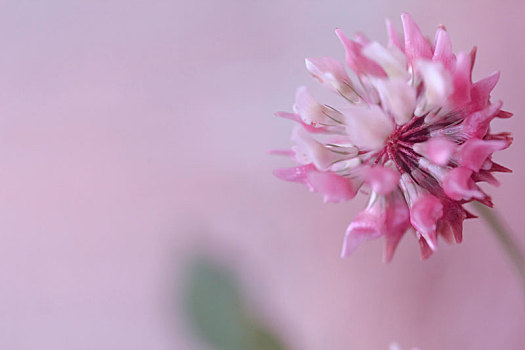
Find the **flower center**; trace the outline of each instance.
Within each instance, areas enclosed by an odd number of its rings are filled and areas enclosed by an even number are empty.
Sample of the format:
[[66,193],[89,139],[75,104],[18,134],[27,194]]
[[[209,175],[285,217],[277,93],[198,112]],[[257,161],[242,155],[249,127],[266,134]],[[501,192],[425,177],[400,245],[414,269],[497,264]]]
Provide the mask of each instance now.
[[421,155],[414,150],[414,144],[426,141],[429,137],[428,125],[424,123],[424,117],[413,117],[408,123],[396,127],[392,134],[386,140],[384,148],[379,152],[376,160],[376,164],[383,164],[390,159],[393,162],[400,173],[411,173],[412,169],[419,166],[418,165]]

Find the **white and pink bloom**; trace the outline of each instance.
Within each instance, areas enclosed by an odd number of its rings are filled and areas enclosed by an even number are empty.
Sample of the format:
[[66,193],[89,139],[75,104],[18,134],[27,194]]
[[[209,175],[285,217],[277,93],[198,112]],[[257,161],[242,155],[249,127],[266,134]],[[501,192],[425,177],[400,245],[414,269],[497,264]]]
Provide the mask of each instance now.
[[306,68],[323,86],[341,97],[340,105],[332,106],[318,102],[305,86],[297,90],[292,112],[278,112],[277,115],[298,122],[292,133],[293,148],[279,153],[289,155],[300,165],[290,168],[277,169],[274,174],[281,179],[306,184],[311,191],[322,193],[325,202],[338,202],[354,198],[358,192],[369,193],[368,205],[348,226],[341,255],[348,256],[364,241],[384,236],[386,241],[384,260],[390,261],[402,236],[412,227],[418,240],[422,258],[426,259],[437,249],[439,236],[449,242],[461,242],[463,221],[474,217],[462,205],[474,200],[492,207],[491,198],[478,186],[479,181],[499,185],[493,173],[511,171],[492,160],[492,153],[508,148],[513,140],[508,132],[492,133],[489,123],[496,118],[509,118],[512,114],[501,109],[502,102],[490,102],[490,93],[498,81],[499,72],[473,83],[471,78],[476,52],[454,54],[449,36],[444,27],[439,26],[433,43],[424,36],[409,14],[402,14],[404,42],[400,39],[391,22],[387,21],[389,41],[386,46],[370,40],[360,34],[353,40],[346,37],[339,28],[335,32],[344,47],[349,71],[337,60],[326,57],[306,59]]

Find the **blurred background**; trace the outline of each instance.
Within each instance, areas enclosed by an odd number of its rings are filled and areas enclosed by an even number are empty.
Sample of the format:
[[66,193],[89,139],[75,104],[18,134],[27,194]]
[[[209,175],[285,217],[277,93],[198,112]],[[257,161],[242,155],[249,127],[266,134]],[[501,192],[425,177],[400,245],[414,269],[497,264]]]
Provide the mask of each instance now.
[[272,176],[272,169],[292,163],[266,154],[267,149],[288,147],[291,124],[272,116],[276,110],[290,110],[297,85],[316,86],[304,67],[304,57],[329,56],[344,60],[344,52],[332,30],[339,26],[349,35],[358,30],[385,43],[384,19],[389,16],[401,30],[399,14],[407,10],[431,39],[438,24],[446,24],[456,52],[479,47],[474,75],[475,81],[500,68],[503,75],[492,97],[504,100],[504,108],[516,114],[511,120],[495,121],[496,130],[514,132],[514,145],[494,158],[515,172],[500,175],[501,188],[490,188],[495,204],[523,246],[523,234],[525,107],[523,92],[525,50],[520,34],[525,31],[525,2],[505,0],[429,1],[403,0],[335,1],[239,1],[235,0],[159,1],[27,1],[1,1],[0,5],[0,349],[204,349],[229,348],[222,336],[246,331],[269,345],[264,349],[386,349],[393,340],[405,347],[417,346],[424,350],[453,349],[523,349],[525,342],[525,296],[513,267],[481,218],[466,222],[464,243],[455,247],[441,243],[439,252],[426,262],[420,261],[415,239],[405,236],[391,265],[381,263],[382,239],[364,245],[348,260],[338,258],[345,228],[365,203],[364,197],[340,205],[326,205],[302,186],[281,182]]

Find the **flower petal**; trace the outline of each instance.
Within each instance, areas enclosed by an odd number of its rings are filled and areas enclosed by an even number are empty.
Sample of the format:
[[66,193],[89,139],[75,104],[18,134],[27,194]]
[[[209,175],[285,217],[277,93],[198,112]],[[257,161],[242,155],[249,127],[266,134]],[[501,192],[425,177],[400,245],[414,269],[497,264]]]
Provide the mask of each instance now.
[[432,195],[428,194],[419,197],[414,203],[410,209],[410,214],[411,224],[424,239],[430,248],[434,251],[437,249],[437,235],[436,230],[437,221],[443,216],[443,206],[439,199]]
[[458,149],[458,156],[460,165],[465,167],[474,171],[479,171],[484,163],[493,152],[505,149],[510,145],[510,141],[500,140],[483,140],[476,138],[468,140]]
[[300,115],[296,113],[282,112],[277,112],[276,111],[275,116],[294,121],[302,125],[305,129],[306,130],[311,133],[323,133],[328,131],[326,127],[315,127],[305,123],[302,119]]
[[365,176],[365,182],[371,187],[373,191],[380,195],[385,195],[390,193],[398,187],[400,176],[398,172],[390,168],[386,167],[378,166],[367,168]]
[[452,44],[449,35],[444,27],[439,27],[436,33],[433,56],[431,60],[441,62],[448,71],[452,72],[455,65],[456,58],[452,50]]
[[403,44],[402,43],[397,32],[392,23],[389,19],[386,19],[386,26],[389,40],[388,44],[389,48],[395,46],[400,49],[401,52],[404,52]]
[[373,42],[363,48],[362,53],[368,58],[379,64],[390,78],[398,77],[406,81],[411,77],[406,68],[406,58],[402,52],[396,47],[386,48],[377,42]]
[[336,203],[354,198],[357,193],[358,188],[352,184],[352,182],[347,178],[328,172],[311,171],[307,173],[307,182],[312,191],[322,193],[325,203]]
[[482,138],[488,133],[490,124],[491,121],[498,116],[498,112],[499,112],[502,105],[502,101],[500,101],[490,104],[482,110],[469,114],[465,119],[461,125],[462,127],[461,132],[463,137],[467,139],[474,138]]
[[401,79],[373,79],[372,83],[379,93],[382,104],[394,117],[395,121],[398,125],[402,125],[412,118],[413,116],[416,104],[416,91],[411,85]]
[[432,59],[432,52],[430,44],[421,32],[419,28],[412,18],[408,13],[403,13],[401,16],[404,31],[405,39],[405,53],[407,57],[409,62],[413,62],[417,59],[421,58]]
[[346,150],[345,154],[338,153],[332,151],[316,140],[306,131],[303,128],[297,127],[293,129],[291,138],[297,146],[293,148],[296,153],[297,160],[302,163],[311,162],[320,170],[327,170],[332,165],[337,162],[355,157],[357,154],[357,149],[354,153],[350,153],[350,147]]
[[453,91],[452,79],[449,73],[444,68],[440,62],[435,62],[424,60],[417,61],[417,70],[420,74],[424,84],[424,98],[418,109],[420,114],[431,109],[442,107],[446,103],[448,98]]
[[281,168],[274,170],[274,175],[282,180],[304,184],[313,192],[318,192],[322,194],[325,202],[326,203],[330,202],[335,203],[354,198],[358,189],[349,179],[332,173],[318,171],[313,164],[309,164],[290,168]]
[[382,68],[378,64],[364,56],[361,51],[362,51],[363,45],[349,39],[344,35],[340,29],[336,29],[336,34],[345,48],[346,57],[346,61],[348,65],[352,70],[358,74],[368,74],[374,76],[384,77],[386,74]]
[[491,91],[493,90],[496,85],[498,81],[500,76],[500,72],[498,71],[483,79],[473,84],[471,90],[471,110],[477,110],[485,108],[488,105]]
[[453,142],[449,139],[445,137],[432,137],[426,142],[422,143],[418,143],[414,145],[414,150],[427,158],[434,164],[442,166],[447,165],[452,155],[456,150],[458,146]]
[[429,258],[432,254],[434,250],[432,249],[428,243],[428,241],[422,236],[421,235],[418,239],[419,246],[420,248],[420,255],[422,260],[425,260]]
[[381,149],[384,145],[386,140],[393,130],[393,121],[376,105],[368,107],[355,107],[347,108],[343,113],[348,134],[353,143],[361,149],[374,150]]
[[326,126],[332,126],[337,125],[336,119],[332,116],[332,119],[328,116],[331,111],[326,107],[317,102],[308,91],[306,87],[302,86],[297,89],[295,99],[295,103],[293,107],[295,113],[299,114],[302,120],[307,124],[315,127]]
[[343,92],[344,90],[348,90],[351,83],[350,79],[342,64],[338,61],[329,57],[322,57],[318,58],[309,58],[305,59],[306,68],[310,72],[312,76],[319,80],[324,86],[333,91],[338,92]]
[[476,217],[465,210],[462,205],[455,201],[447,198],[442,198],[441,201],[443,205],[443,210],[444,214],[442,218],[438,221],[438,233],[443,237],[450,243],[455,240],[457,244],[462,242],[463,222],[466,218],[471,218]]
[[410,216],[408,207],[403,198],[399,195],[394,195],[387,202],[386,218],[385,223],[385,245],[383,253],[383,262],[390,262],[393,256],[399,242],[404,234],[410,226]]
[[451,105],[457,107],[462,106],[470,102],[471,98],[471,89],[472,81],[471,83],[472,62],[471,58],[467,55],[463,53],[460,53],[457,58],[457,59],[452,77],[453,87],[453,93],[450,95],[449,102]]
[[376,203],[358,214],[350,224],[347,229],[345,236],[341,255],[343,258],[348,256],[356,250],[363,241],[377,238],[384,234],[383,230],[385,219],[384,207],[377,200]]
[[481,199],[485,196],[479,189],[472,179],[473,171],[463,167],[459,167],[451,170],[446,174],[443,180],[443,188],[448,197],[454,200],[460,201],[461,200],[470,200],[474,198]]

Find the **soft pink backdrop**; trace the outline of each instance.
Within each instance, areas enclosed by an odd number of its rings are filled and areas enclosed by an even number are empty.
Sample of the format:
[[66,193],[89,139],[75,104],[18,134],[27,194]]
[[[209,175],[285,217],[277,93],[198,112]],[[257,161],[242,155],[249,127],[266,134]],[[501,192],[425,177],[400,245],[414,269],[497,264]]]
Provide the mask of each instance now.
[[290,108],[296,85],[314,84],[303,67],[303,57],[327,55],[342,59],[344,54],[332,30],[339,26],[349,34],[359,29],[373,38],[385,40],[383,19],[390,16],[400,29],[398,13],[408,10],[431,38],[438,23],[447,25],[457,51],[480,46],[474,76],[480,78],[500,68],[503,76],[494,94],[517,116],[496,125],[499,130],[512,130],[516,140],[511,149],[495,156],[498,161],[514,169],[514,174],[500,176],[502,187],[489,191],[523,244],[523,239],[525,106],[523,91],[525,51],[520,33],[525,32],[524,1],[286,1],[205,1],[8,1],[0,3],[0,309],[0,349],[205,349],[188,333],[176,305],[182,264],[194,251],[206,252],[236,270],[251,303],[294,350],[385,349],[391,340],[426,350],[451,349],[524,349],[525,309],[523,293],[510,264],[481,220],[467,222],[465,242],[460,246],[441,246],[439,253],[425,263],[419,261],[415,240],[405,237],[391,265],[381,264],[381,241],[366,244],[349,260],[338,259],[344,229],[365,199],[341,205],[323,205],[320,197],[299,186],[276,181],[270,170],[287,162],[265,155],[267,149],[286,146],[291,125],[272,116],[274,111]]

